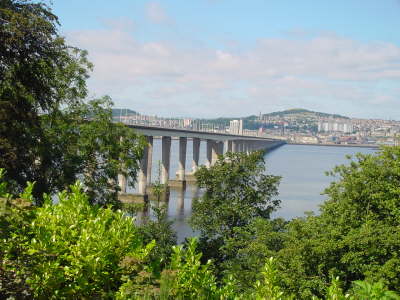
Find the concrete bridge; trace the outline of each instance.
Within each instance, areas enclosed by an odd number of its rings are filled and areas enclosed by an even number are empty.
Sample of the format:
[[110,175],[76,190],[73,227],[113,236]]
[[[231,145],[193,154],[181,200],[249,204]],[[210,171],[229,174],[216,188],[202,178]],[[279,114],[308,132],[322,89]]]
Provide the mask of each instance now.
[[[138,133],[144,136],[147,140],[147,145],[145,148],[143,157],[140,163],[137,186],[138,196],[147,199],[148,188],[151,183],[151,177],[153,149],[153,137],[161,137],[162,142],[161,173],[161,183],[168,186],[181,187],[185,187],[187,179],[192,180],[194,172],[196,172],[199,166],[200,142],[206,142],[206,166],[210,168],[217,160],[218,156],[226,152],[249,152],[259,150],[269,150],[285,144],[285,141],[261,137],[238,135],[226,133],[218,133],[179,129],[166,128],[140,125],[127,125]],[[179,166],[176,179],[170,180],[171,138],[179,138]],[[188,139],[192,139],[193,150],[192,165],[192,169],[190,173],[186,174],[186,157],[187,143]],[[121,193],[126,193],[127,185],[126,177],[119,175],[119,184],[121,188]]]

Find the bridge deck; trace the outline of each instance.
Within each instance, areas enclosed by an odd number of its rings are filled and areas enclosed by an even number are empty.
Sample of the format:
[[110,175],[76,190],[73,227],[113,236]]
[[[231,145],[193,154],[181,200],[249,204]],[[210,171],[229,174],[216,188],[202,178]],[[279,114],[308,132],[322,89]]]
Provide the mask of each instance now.
[[148,136],[167,136],[176,137],[199,138],[205,140],[210,140],[227,141],[232,140],[253,141],[276,142],[280,141],[285,142],[282,140],[262,137],[252,136],[238,135],[226,133],[208,132],[183,129],[165,128],[140,125],[126,125],[134,130],[140,134]]

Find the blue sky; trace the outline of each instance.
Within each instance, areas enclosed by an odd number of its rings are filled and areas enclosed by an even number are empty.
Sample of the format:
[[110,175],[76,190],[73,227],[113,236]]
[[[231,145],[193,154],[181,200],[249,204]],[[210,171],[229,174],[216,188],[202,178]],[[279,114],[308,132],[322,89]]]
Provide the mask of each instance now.
[[104,1],[53,0],[53,10],[60,19],[62,32],[71,44],[88,50],[90,60],[94,63],[95,68],[88,83],[92,98],[106,94],[112,97],[117,107],[127,107],[146,114],[170,116],[208,117],[225,116],[242,116],[296,107],[368,118],[400,119],[400,110],[396,109],[400,101],[400,2],[396,0],[299,1],[279,0],[226,0]]

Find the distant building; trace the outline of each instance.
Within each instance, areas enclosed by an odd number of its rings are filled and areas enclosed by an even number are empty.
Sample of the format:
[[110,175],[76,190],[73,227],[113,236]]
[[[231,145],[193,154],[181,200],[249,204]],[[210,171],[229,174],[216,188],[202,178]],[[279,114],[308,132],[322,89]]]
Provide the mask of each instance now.
[[318,132],[333,132],[352,133],[353,131],[353,126],[351,122],[349,121],[319,121],[318,124]]
[[313,136],[299,136],[298,138],[297,136],[297,141],[301,143],[310,144],[317,144],[319,143],[319,139],[317,137]]
[[184,119],[183,122],[183,126],[186,127],[190,127],[192,124],[192,119]]
[[243,133],[243,120],[234,120],[230,121],[229,131],[231,134],[235,134],[242,135]]

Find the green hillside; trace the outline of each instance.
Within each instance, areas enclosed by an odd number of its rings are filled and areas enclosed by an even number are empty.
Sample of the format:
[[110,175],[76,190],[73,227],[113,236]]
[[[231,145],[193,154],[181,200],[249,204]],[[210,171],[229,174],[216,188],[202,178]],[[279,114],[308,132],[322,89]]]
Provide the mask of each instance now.
[[263,114],[263,116],[281,116],[297,114],[309,115],[313,115],[319,117],[329,117],[338,118],[349,119],[349,117],[344,116],[337,114],[333,114],[318,112],[308,110],[306,109],[297,108],[293,109],[290,109],[282,111],[267,113],[268,114]]
[[137,112],[129,109],[115,108],[113,108],[112,111],[112,116],[115,117],[119,116],[134,115],[138,114]]

